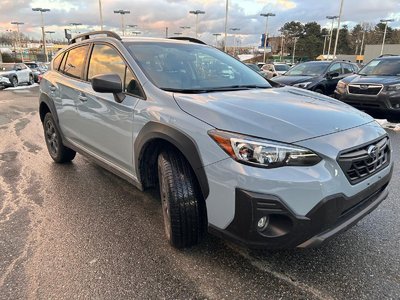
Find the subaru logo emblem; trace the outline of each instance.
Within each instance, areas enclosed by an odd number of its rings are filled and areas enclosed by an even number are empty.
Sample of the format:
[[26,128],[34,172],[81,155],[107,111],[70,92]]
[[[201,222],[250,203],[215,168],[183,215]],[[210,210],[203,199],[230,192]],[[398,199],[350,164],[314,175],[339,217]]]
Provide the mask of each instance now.
[[367,152],[368,156],[373,159],[376,159],[377,155],[378,148],[374,145],[372,145],[368,148]]
[[364,90],[369,88],[369,86],[364,84],[362,85],[360,85],[360,89]]

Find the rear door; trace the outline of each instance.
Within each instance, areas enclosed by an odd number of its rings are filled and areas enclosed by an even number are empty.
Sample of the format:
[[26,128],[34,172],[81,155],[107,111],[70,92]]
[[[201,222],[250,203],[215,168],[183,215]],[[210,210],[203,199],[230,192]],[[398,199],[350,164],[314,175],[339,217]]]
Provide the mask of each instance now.
[[[80,141],[85,148],[107,162],[117,167],[125,173],[131,174],[133,169],[133,124],[134,108],[139,100],[143,98],[143,93],[137,82],[133,72],[127,65],[126,61],[116,48],[109,44],[105,43],[94,44],[92,49],[88,66],[87,79],[84,90],[82,92],[86,100],[78,102],[78,110],[80,118]],[[90,82],[93,76],[112,73],[118,74],[123,82],[123,94],[125,97],[121,104],[116,102],[113,94],[109,93],[98,93],[93,90]]]

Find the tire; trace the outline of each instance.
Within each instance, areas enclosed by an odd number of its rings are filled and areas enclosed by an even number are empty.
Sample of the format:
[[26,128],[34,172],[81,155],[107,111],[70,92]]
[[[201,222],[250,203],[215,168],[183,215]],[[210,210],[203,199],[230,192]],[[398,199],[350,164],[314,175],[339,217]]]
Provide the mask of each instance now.
[[18,87],[18,78],[16,77],[12,77],[11,80],[11,86],[14,87]]
[[28,85],[33,85],[34,84],[34,80],[33,75],[29,75],[29,78]]
[[165,233],[171,245],[177,248],[183,248],[192,246],[198,244],[204,236],[207,226],[207,222],[205,202],[201,194],[194,174],[188,162],[183,156],[173,149],[169,149],[160,153],[158,157],[158,174],[164,222]]
[[51,113],[46,113],[43,123],[44,135],[48,151],[52,159],[57,163],[64,163],[72,161],[76,155],[75,151],[63,145],[60,133],[52,116]]

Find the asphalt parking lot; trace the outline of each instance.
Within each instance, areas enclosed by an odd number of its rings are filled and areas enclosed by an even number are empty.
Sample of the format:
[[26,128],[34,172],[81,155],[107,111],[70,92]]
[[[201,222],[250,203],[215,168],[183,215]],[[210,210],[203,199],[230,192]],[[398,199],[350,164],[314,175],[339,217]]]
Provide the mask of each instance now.
[[[252,251],[210,236],[199,246],[181,252],[171,248],[164,237],[161,207],[156,193],[142,193],[126,182],[111,174],[79,154],[71,164],[61,165],[54,164],[47,152],[37,111],[38,91],[37,87],[0,90],[0,299],[67,299],[84,298],[107,299],[315,299],[400,299],[400,209],[399,164],[395,165],[394,176],[390,185],[390,196],[377,209],[351,229],[317,249],[281,251]],[[399,161],[400,133],[398,125],[383,122],[392,140],[395,161]]]

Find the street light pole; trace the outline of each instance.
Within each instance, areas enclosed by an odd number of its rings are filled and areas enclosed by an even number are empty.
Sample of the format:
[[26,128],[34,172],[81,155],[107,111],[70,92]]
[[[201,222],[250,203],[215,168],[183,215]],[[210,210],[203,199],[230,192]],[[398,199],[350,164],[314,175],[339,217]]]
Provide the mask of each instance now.
[[193,11],[189,11],[190,14],[194,14],[196,17],[196,38],[198,38],[198,15],[201,14],[205,14],[205,11],[197,10]]
[[392,22],[395,20],[393,19],[384,19],[380,20],[381,23],[385,23],[385,27],[384,32],[382,44],[381,51],[380,55],[383,55],[384,48],[386,36],[387,32],[388,22]]
[[126,14],[130,14],[130,11],[128,10],[124,10],[120,9],[122,10],[114,10],[114,13],[119,14],[121,14],[121,27],[122,35],[125,36],[125,32],[124,15]]
[[329,42],[327,56],[326,60],[329,60],[330,51],[331,47],[333,33],[334,21],[334,20],[338,18],[338,16],[327,16],[326,18],[330,20],[332,20],[330,32]]
[[363,28],[363,32],[361,44],[360,51],[360,56],[362,55],[363,51],[365,36],[365,31],[366,31],[364,27]]
[[263,13],[259,15],[265,17],[266,17],[265,33],[264,46],[264,50],[263,61],[265,64],[266,60],[266,49],[268,34],[268,18],[273,16],[277,16],[273,13],[267,13],[265,14]]
[[340,28],[341,19],[343,6],[344,0],[341,0],[341,3],[339,12],[337,28],[336,38],[335,43],[333,55],[333,58],[337,57],[336,56],[337,47],[338,43]]
[[21,62],[24,62],[22,47],[21,48],[20,34],[19,25],[23,25],[25,23],[21,22],[17,22],[14,21],[10,23],[17,26],[17,39],[18,47],[20,51],[21,58]]
[[295,60],[296,42],[297,44],[298,37],[294,37],[294,46],[292,58],[292,64],[294,64]]
[[234,33],[233,38],[234,36],[233,47],[234,45],[233,52],[233,56],[235,56],[236,52],[236,33],[235,33],[236,31],[240,31],[240,28],[236,28],[236,27],[234,28],[230,28],[230,30],[234,32]]
[[100,23],[101,31],[103,31],[103,25],[104,27],[103,23],[103,19],[102,8],[102,4],[101,0],[99,0],[99,7]]
[[70,23],[70,25],[75,26],[75,33],[78,34],[79,33],[78,30],[78,26],[82,25],[82,23]]
[[45,33],[49,34],[50,36],[50,40],[53,45],[52,50],[51,48],[51,53],[53,56],[54,42],[52,35],[53,33],[54,35],[55,31],[46,31]]
[[284,35],[282,35],[281,38],[281,51],[280,60],[282,63],[283,59],[283,52],[284,48],[283,50],[284,42]]
[[327,37],[330,35],[323,35],[324,39],[323,55],[323,58],[325,56],[326,46]]
[[48,55],[46,45],[45,31],[44,24],[44,20],[43,13],[45,12],[49,12],[50,10],[51,9],[41,8],[32,8],[32,11],[39,11],[41,14],[41,23],[42,35],[43,43],[44,53],[46,61],[47,63],[48,61]]
[[226,0],[226,13],[225,18],[224,35],[224,52],[226,52],[227,48],[227,30],[228,18],[229,2],[230,1]]
[[215,46],[217,49],[218,45],[218,36],[222,36],[221,35],[220,33],[213,33],[213,34],[215,37],[215,42],[216,42]]

